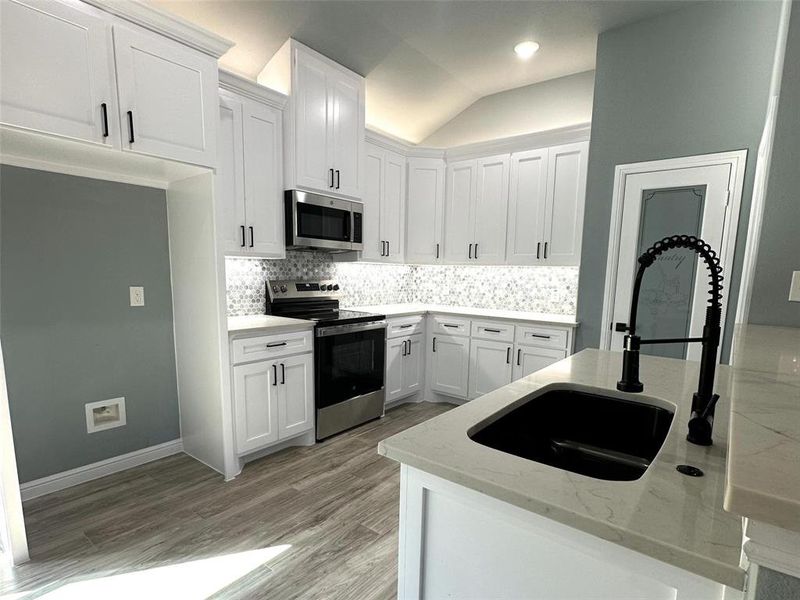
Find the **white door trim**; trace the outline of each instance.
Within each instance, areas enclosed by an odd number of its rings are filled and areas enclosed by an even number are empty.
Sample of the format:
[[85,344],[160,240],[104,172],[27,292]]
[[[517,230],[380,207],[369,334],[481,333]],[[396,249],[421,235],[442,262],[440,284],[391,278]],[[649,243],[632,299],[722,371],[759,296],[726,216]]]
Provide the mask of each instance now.
[[[611,326],[613,322],[614,298],[617,282],[623,215],[624,194],[628,177],[644,173],[729,164],[731,174],[729,183],[730,197],[723,230],[723,243],[720,249],[720,256],[725,275],[730,279],[731,259],[734,253],[743,186],[747,149],[734,151],[619,165],[615,169],[604,294],[600,344],[600,349],[611,349]],[[728,302],[727,296],[724,305]]]

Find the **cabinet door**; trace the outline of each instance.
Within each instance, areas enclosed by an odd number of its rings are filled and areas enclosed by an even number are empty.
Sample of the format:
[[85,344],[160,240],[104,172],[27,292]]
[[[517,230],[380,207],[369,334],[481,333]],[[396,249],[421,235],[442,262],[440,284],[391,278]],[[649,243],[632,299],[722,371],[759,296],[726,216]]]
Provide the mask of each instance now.
[[387,339],[386,350],[385,400],[387,404],[401,398],[405,395],[404,380],[404,369],[406,358],[407,338],[401,338]]
[[511,382],[512,370],[512,345],[508,343],[483,340],[472,340],[470,350],[469,383],[469,398],[472,399],[488,393]]
[[[1,9],[0,30],[0,121],[7,124],[101,144],[119,147],[120,143],[110,26],[102,19],[89,15],[58,2],[21,2],[17,0],[3,0]],[[106,130],[103,117],[103,103],[108,123]]]
[[542,254],[547,265],[579,265],[580,259],[587,172],[588,141],[549,148],[546,214],[545,219],[545,239],[547,252]]
[[282,135],[281,112],[268,106],[256,102],[248,101],[244,105],[243,119],[244,171],[247,227],[249,236],[247,249],[252,253],[271,258],[285,258],[282,164]]
[[435,263],[440,261],[442,256],[442,233],[444,202],[444,161],[439,159],[412,159],[408,159],[406,207],[406,234],[405,251],[406,261],[412,263]]
[[329,194],[333,186],[333,161],[329,159],[328,121],[329,105],[327,86],[327,65],[313,56],[295,48],[295,85],[292,91],[295,129],[294,136],[295,140],[294,163],[296,185]]
[[404,395],[409,395],[417,392],[422,388],[423,384],[425,349],[423,334],[417,334],[407,338],[407,353],[405,357],[403,372],[403,383]]
[[540,348],[517,345],[515,349],[513,373],[513,380],[519,379],[548,366],[566,357],[566,350],[561,350],[546,348]]
[[312,429],[314,425],[314,404],[313,357],[311,353],[296,356],[278,360],[277,376],[279,377],[279,400],[278,407],[279,439],[285,439]]
[[469,362],[469,338],[436,335],[432,339],[430,359],[431,375],[431,389],[436,392],[462,398],[467,398],[468,386]]
[[361,253],[362,260],[382,260],[385,253],[385,241],[381,236],[380,226],[381,220],[381,197],[383,189],[384,167],[384,155],[383,150],[367,142],[365,154],[365,177],[363,201],[364,205],[363,224],[363,249]]
[[544,237],[544,225],[547,184],[547,167],[548,149],[541,149],[512,154],[511,158],[507,246],[506,261],[510,264],[536,264],[541,262]]
[[384,155],[384,191],[381,203],[381,236],[387,243],[387,260],[391,262],[403,262],[404,256],[404,226],[405,170],[405,159],[397,153],[387,151]]
[[241,253],[246,251],[247,240],[246,233],[242,129],[242,103],[230,94],[221,92],[219,103],[219,121],[217,151],[217,168],[214,176],[219,218],[218,236],[224,253]]
[[278,364],[274,361],[262,361],[233,367],[234,391],[234,413],[237,453],[244,454],[260,448],[278,440],[278,399],[279,391],[278,376]]
[[120,114],[123,143],[122,149],[205,166],[215,166],[218,81],[217,63],[213,58],[160,36],[115,26],[114,34]]
[[329,133],[331,141],[333,164],[336,173],[334,193],[358,199],[362,198],[362,160],[364,145],[364,109],[363,82],[360,78],[348,77],[342,74],[336,73],[329,76],[329,95],[331,99]]
[[473,213],[473,218],[475,231],[473,240],[475,244],[473,251],[474,262],[486,264],[503,264],[505,260],[508,194],[509,188],[509,154],[479,159],[477,165],[477,190]]
[[447,263],[462,263],[471,262],[474,233],[473,221],[471,217],[471,212],[476,189],[476,161],[470,160],[451,163],[447,168],[447,177],[444,230],[444,258]]

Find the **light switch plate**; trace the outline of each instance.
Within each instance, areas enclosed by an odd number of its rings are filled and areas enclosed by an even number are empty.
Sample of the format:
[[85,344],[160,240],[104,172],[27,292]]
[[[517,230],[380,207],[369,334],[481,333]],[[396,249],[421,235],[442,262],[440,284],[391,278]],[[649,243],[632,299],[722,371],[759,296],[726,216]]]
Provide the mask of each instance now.
[[793,273],[790,290],[789,297],[789,301],[800,302],[800,271],[794,271]]
[[145,305],[144,292],[144,288],[141,286],[130,286],[129,290],[130,294],[130,307],[139,307]]

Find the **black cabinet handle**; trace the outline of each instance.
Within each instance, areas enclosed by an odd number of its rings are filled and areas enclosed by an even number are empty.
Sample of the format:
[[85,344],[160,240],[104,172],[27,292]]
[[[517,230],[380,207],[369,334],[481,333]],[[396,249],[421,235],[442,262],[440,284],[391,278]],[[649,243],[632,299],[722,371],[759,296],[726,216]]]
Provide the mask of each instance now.
[[405,339],[402,343],[402,355],[400,356],[405,357],[406,355],[406,342]]
[[279,347],[288,345],[287,344],[287,342],[283,341],[285,342],[279,342],[267,343],[266,346],[268,348]]
[[492,333],[501,333],[501,330],[497,329],[488,328],[484,328],[484,331]]
[[536,258],[539,259],[540,259],[540,252],[541,242],[537,242],[537,247]]
[[254,230],[253,226],[251,226],[249,227],[250,235],[250,248],[253,248],[254,246]]
[[438,260],[439,256],[439,251],[440,245],[438,242],[436,245],[436,257]]
[[472,244],[469,244],[469,253],[468,255],[469,259],[472,259]]
[[281,384],[285,384],[285,366],[282,362],[281,365]]
[[411,327],[415,324],[411,323],[413,324],[405,324],[400,326],[399,328],[402,329],[406,329]]
[[387,257],[390,256],[390,243],[388,240],[386,243],[387,247],[386,254]]
[[506,363],[509,364],[510,364],[510,356],[511,348],[509,347],[507,348],[507,352]]
[[544,245],[544,251],[543,258],[546,259],[547,259],[547,252],[548,242],[545,242]]
[[432,351],[435,352],[436,352],[436,337],[433,337],[433,344]]
[[628,331],[629,329],[627,325],[627,323],[617,322],[614,326],[614,331],[623,333]]
[[273,369],[273,386],[277,386],[277,365],[275,364],[272,365]]
[[109,136],[109,132],[107,110],[107,103],[101,103],[102,126],[102,135],[104,138]]
[[380,256],[385,256],[385,241],[381,240],[381,252]]
[[129,128],[129,143],[134,143],[135,139],[134,130],[134,126],[133,115],[130,109],[127,113]]
[[454,324],[450,324],[444,323],[443,326],[449,328],[458,328],[458,325]]
[[340,172],[338,169],[335,171],[336,175],[336,182],[335,189],[339,189],[340,187]]
[[241,225],[241,239],[242,239],[241,243],[241,247],[246,247],[246,229],[244,225]]
[[408,340],[408,356],[411,356],[412,352],[412,344],[411,340]]
[[517,358],[517,366],[520,366],[521,362],[521,349],[518,349]]
[[538,334],[531,333],[530,336],[533,337],[543,339],[551,339],[551,337],[550,335],[546,335]]
[[332,188],[334,187],[334,169],[330,168],[332,169],[329,169],[330,180],[329,187]]
[[475,243],[475,259],[478,259],[478,243]]

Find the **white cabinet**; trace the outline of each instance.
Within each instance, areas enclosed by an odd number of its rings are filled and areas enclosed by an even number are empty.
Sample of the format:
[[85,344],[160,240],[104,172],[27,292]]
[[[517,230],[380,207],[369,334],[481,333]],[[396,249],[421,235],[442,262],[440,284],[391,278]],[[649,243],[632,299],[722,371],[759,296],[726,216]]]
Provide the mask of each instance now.
[[386,366],[386,376],[385,383],[386,395],[385,402],[388,404],[418,392],[422,387],[423,381],[425,350],[422,333],[418,333],[410,336],[387,339]]
[[447,195],[445,206],[445,262],[487,264],[500,264],[505,261],[507,205],[509,182],[509,155],[505,154],[476,160],[459,161],[448,166]]
[[548,167],[547,200],[544,220],[543,255],[544,263],[550,265],[579,265],[580,261],[588,156],[588,142],[583,142],[549,148]]
[[445,163],[441,158],[408,158],[407,164],[406,226],[405,233],[405,260],[409,263],[435,263],[441,260],[443,243],[442,236],[444,209]]
[[221,216],[218,232],[225,253],[270,258],[285,258],[282,170],[282,133],[281,110],[222,89],[219,102],[220,107],[218,153],[215,188]]
[[278,402],[278,437],[280,441],[312,429],[314,424],[313,363],[312,354],[303,354],[298,356],[288,357],[279,361],[280,376]]
[[512,343],[476,339],[471,340],[469,368],[469,398],[473,399],[490,392],[511,382],[512,370]]
[[234,409],[236,445],[238,454],[244,454],[278,441],[278,398],[280,391],[278,384],[278,361],[265,361],[233,367]]
[[544,237],[544,227],[547,184],[548,151],[546,148],[511,154],[508,230],[506,256],[508,264],[535,264],[542,259],[542,248]]
[[288,94],[291,99],[286,113],[285,160],[285,182],[288,189],[302,189],[334,196],[361,199],[364,185],[364,115],[365,89],[364,78],[290,38],[277,52],[258,77],[259,83]]
[[404,221],[405,175],[405,160],[403,156],[367,142],[365,169],[363,238],[364,248],[361,255],[363,259],[384,262],[402,262],[404,241],[403,229]]
[[114,59],[110,24],[102,19],[57,2],[24,2],[16,0],[4,0],[0,7],[0,123],[120,148],[120,138],[116,90],[114,83]]
[[214,166],[216,158],[217,95],[218,75],[216,60],[171,40],[146,32],[114,26],[114,37],[120,117],[123,133],[123,149],[139,153],[206,166]]
[[566,357],[567,351],[563,350],[520,345],[515,346],[515,355],[512,380],[516,380],[531,374],[552,364]]
[[462,398],[467,398],[468,393],[470,341],[468,337],[463,337],[433,334],[429,362],[431,371],[430,378],[430,387],[432,391],[451,396]]

